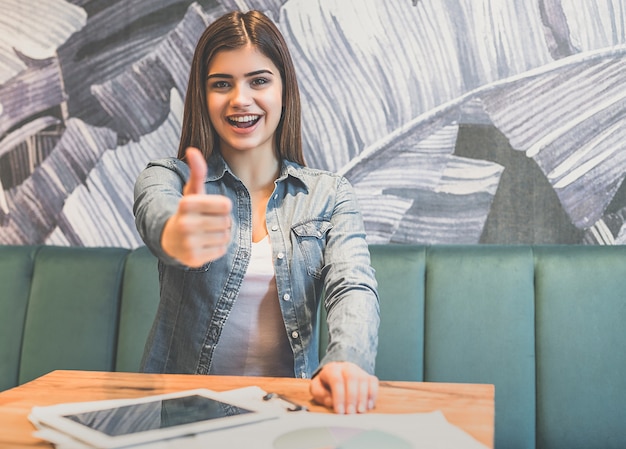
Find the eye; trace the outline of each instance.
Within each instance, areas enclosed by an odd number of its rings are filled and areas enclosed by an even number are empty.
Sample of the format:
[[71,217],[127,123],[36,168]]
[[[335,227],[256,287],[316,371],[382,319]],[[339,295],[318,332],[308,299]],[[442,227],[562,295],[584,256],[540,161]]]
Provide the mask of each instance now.
[[263,77],[259,77],[252,80],[251,85],[261,87],[271,82],[268,78]]
[[213,82],[209,83],[209,88],[215,90],[222,90],[226,89],[231,85],[226,81],[222,80],[218,80]]

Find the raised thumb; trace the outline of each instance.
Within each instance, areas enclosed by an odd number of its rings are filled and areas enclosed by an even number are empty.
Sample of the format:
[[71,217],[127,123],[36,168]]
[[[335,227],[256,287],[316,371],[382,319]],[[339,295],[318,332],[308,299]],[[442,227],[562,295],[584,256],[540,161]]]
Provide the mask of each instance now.
[[208,170],[206,161],[202,153],[197,148],[189,147],[186,151],[185,159],[190,169],[190,176],[184,188],[183,193],[184,195],[199,194],[205,194],[205,181]]

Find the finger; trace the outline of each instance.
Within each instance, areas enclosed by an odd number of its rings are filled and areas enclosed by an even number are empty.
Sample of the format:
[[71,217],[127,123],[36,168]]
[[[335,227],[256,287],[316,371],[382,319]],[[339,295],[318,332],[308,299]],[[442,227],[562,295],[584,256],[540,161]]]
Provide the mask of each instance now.
[[357,413],[365,413],[369,408],[368,403],[369,405],[370,387],[370,375],[365,378],[362,378],[358,380],[359,385],[358,392]]
[[209,216],[222,217],[225,221],[227,218],[227,224],[230,225],[231,221],[230,213],[232,208],[232,202],[228,197],[221,195],[214,195],[207,194],[203,195],[196,195],[184,196],[179,203],[178,209],[181,214],[192,214]]
[[227,252],[228,247],[228,243],[216,241],[211,244],[206,244],[206,239],[205,239],[193,249],[190,255],[190,266],[196,266],[196,267],[204,265],[209,260],[213,260],[222,256]]
[[341,414],[345,414],[345,393],[344,380],[342,372],[342,364],[335,362],[331,362],[324,366],[320,371],[316,378],[331,397],[331,403],[326,406],[331,406],[336,413]]
[[201,250],[206,250],[215,247],[222,247],[228,246],[230,239],[230,233],[227,229],[226,231],[208,232],[197,232],[193,234],[189,234],[185,244],[190,251],[194,249]]
[[370,410],[374,408],[377,400],[379,388],[379,379],[375,376],[370,376],[369,396],[368,399],[368,409]]
[[332,396],[330,392],[320,380],[320,376],[315,376],[311,381],[309,389],[314,401],[328,408],[332,408],[333,404],[332,400]]
[[335,383],[331,392],[332,396],[332,402],[333,410],[338,414],[346,414],[346,409],[345,396],[346,396],[344,383],[342,381]]
[[190,176],[183,190],[183,195],[201,194],[205,193],[205,181],[208,170],[206,160],[202,153],[197,148],[189,147],[186,151],[185,160],[190,169]]
[[346,391],[345,387],[344,380],[341,370],[333,370],[328,386],[332,396],[333,409],[336,413],[341,414],[346,413]]
[[352,375],[349,369],[345,369],[343,373],[343,383],[345,390],[345,409],[347,414],[352,414],[356,413],[360,394],[359,394],[361,379],[360,377]]

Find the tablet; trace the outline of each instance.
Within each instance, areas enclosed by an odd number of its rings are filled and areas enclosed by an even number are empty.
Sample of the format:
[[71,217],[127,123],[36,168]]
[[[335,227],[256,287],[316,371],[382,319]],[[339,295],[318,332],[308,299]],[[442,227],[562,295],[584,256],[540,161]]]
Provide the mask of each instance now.
[[227,428],[274,418],[278,416],[275,412],[263,411],[220,398],[219,394],[205,388],[180,392],[119,401],[113,407],[110,401],[70,404],[59,406],[47,407],[38,411],[39,422],[97,448],[118,448]]

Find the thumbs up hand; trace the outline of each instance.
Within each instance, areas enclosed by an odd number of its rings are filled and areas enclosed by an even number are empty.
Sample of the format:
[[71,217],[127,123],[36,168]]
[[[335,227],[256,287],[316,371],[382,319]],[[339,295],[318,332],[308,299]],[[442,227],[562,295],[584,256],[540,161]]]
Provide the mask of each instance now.
[[230,238],[232,220],[231,215],[232,203],[228,197],[220,195],[209,195],[205,193],[205,180],[208,169],[205,158],[198,149],[190,147],[186,152],[186,159],[190,169],[190,177],[183,189],[183,196],[180,201],[176,212],[165,224],[161,239],[162,248],[169,255],[184,264],[191,267],[199,267],[226,254]]
[[205,194],[205,181],[208,170],[207,162],[201,152],[197,148],[189,147],[186,152],[186,160],[190,170],[190,175],[189,179],[184,187],[183,192],[183,196],[198,194]]

